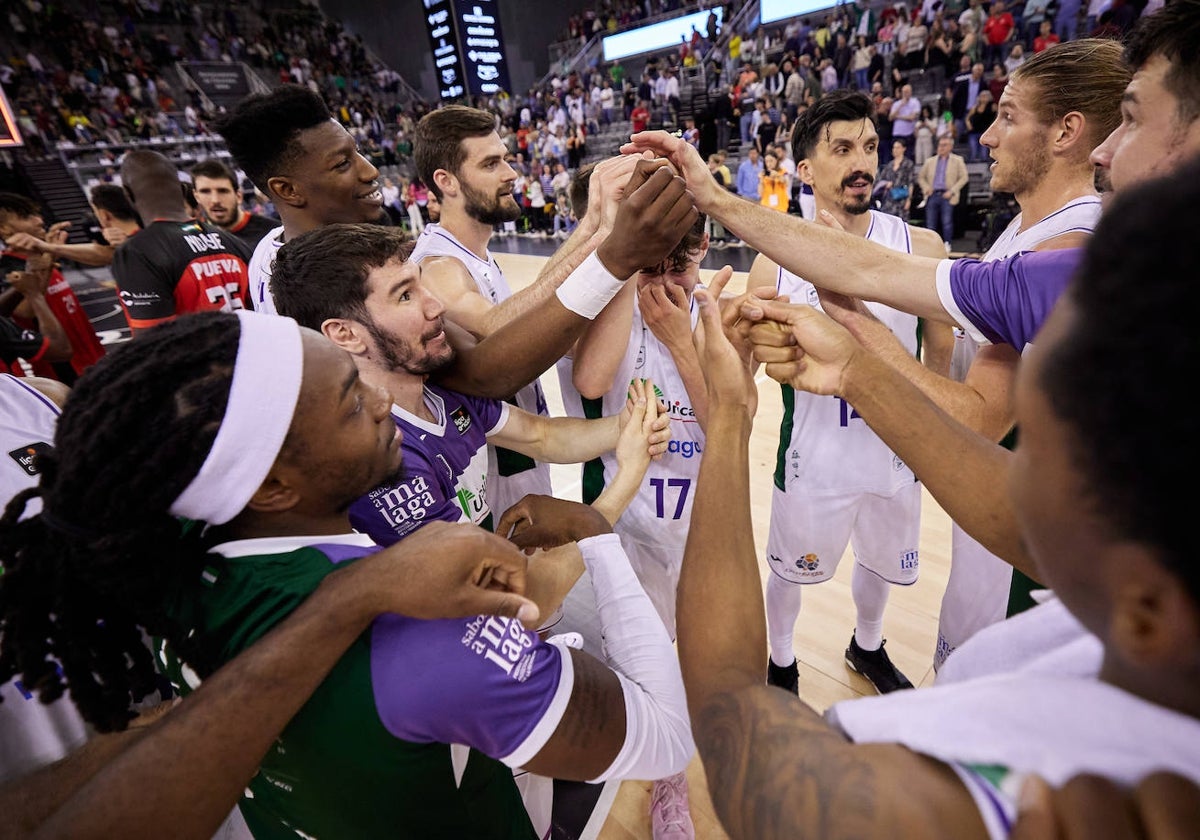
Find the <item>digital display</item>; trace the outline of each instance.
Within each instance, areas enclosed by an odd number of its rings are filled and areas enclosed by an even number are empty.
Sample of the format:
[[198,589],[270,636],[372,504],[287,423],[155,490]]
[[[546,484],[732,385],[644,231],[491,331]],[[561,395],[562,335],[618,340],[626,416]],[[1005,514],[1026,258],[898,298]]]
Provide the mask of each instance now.
[[431,47],[438,90],[440,99],[458,99],[466,94],[465,79],[453,15],[453,10],[450,0],[424,0],[426,28]]
[[611,61],[643,53],[663,50],[673,47],[678,47],[682,38],[690,42],[693,25],[702,35],[706,34],[707,22],[710,11],[715,12],[719,26],[723,21],[723,7],[714,7],[713,9],[695,13],[608,36],[603,39],[602,44],[605,61]]
[[486,96],[510,89],[508,71],[497,0],[456,0],[455,4],[461,54],[464,61],[466,84],[472,94]]
[[4,91],[0,88],[0,148],[7,148],[23,146],[24,142],[15,115]]
[[767,24],[815,12],[835,8],[826,0],[760,0],[760,24]]

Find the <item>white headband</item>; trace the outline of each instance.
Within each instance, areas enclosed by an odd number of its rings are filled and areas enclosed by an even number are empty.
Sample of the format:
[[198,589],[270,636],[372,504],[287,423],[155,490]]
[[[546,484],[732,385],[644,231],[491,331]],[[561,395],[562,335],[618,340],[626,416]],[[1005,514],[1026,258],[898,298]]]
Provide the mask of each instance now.
[[242,311],[237,312],[240,322],[240,337],[227,408],[211,449],[199,472],[169,509],[173,515],[217,525],[226,523],[241,512],[265,479],[280,451],[292,421],[300,390],[303,366],[302,340],[299,325],[291,318]]

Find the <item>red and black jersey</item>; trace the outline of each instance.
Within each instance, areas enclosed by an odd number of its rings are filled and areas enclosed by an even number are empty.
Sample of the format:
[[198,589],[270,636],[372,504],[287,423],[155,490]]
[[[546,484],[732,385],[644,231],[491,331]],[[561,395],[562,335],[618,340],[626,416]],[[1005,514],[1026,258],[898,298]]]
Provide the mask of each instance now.
[[[105,351],[87,315],[69,283],[58,268],[53,267],[45,297],[49,307],[61,325],[72,347],[72,357],[66,362],[52,364],[42,360],[32,365],[37,375],[58,379],[70,384],[87,368],[105,355]],[[24,270],[27,255],[11,251],[4,251],[0,256],[0,278],[6,277],[9,271]],[[35,320],[19,318],[14,319],[19,327],[30,329],[37,327]],[[0,289],[7,287],[7,283],[0,283]]]
[[247,266],[252,251],[240,238],[202,221],[154,221],[116,249],[112,267],[120,299],[132,331],[137,331],[186,313],[214,310],[232,311],[246,307],[248,277]]
[[21,329],[12,319],[0,316],[0,373],[11,373],[17,376],[24,376],[25,372],[18,360],[23,360],[32,365],[42,363],[41,357],[49,345],[49,340],[34,331]]
[[231,227],[227,228],[226,231],[235,235],[249,246],[252,253],[260,240],[280,225],[279,221],[255,213],[243,212],[238,222]]

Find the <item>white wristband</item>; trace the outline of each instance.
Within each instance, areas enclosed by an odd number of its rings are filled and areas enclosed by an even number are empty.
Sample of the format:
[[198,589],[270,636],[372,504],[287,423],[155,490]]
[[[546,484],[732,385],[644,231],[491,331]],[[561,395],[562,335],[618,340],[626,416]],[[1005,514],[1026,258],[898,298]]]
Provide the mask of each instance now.
[[599,313],[624,285],[624,281],[612,275],[605,267],[594,250],[560,285],[556,291],[556,295],[565,308],[590,320],[594,319]]

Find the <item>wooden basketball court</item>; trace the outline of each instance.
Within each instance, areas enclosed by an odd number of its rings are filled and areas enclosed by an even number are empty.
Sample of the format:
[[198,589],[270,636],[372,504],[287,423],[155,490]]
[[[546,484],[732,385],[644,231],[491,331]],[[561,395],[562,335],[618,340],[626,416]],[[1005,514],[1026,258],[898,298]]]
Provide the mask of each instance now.
[[[799,658],[801,698],[820,712],[836,701],[874,693],[869,683],[846,667],[842,657],[853,629],[855,613],[850,592],[852,557],[845,557],[832,581],[805,589],[803,608],[795,630],[795,647]],[[938,613],[950,566],[950,520],[937,503],[925,492],[920,544],[921,577],[912,587],[893,587],[885,616],[884,633],[892,661],[917,685],[931,685]],[[759,571],[765,583],[768,567],[762,558],[769,526],[772,479],[782,403],[778,384],[759,373],[759,403],[751,440],[751,498],[755,543],[760,553]],[[607,820],[596,836],[600,840],[652,840],[649,816],[650,782],[627,781],[622,784]],[[703,770],[698,755],[688,768],[692,816],[698,838],[725,838],[709,799]],[[546,258],[531,255],[493,252],[514,292],[533,281]],[[556,495],[578,500],[580,487],[578,466],[551,466]],[[552,414],[564,414],[556,372],[552,370],[541,378]],[[745,290],[746,272],[736,270],[727,290],[735,293]],[[712,253],[704,263],[720,265],[720,253]],[[710,280],[713,268],[701,268],[702,280]],[[762,653],[765,680],[767,651]]]

